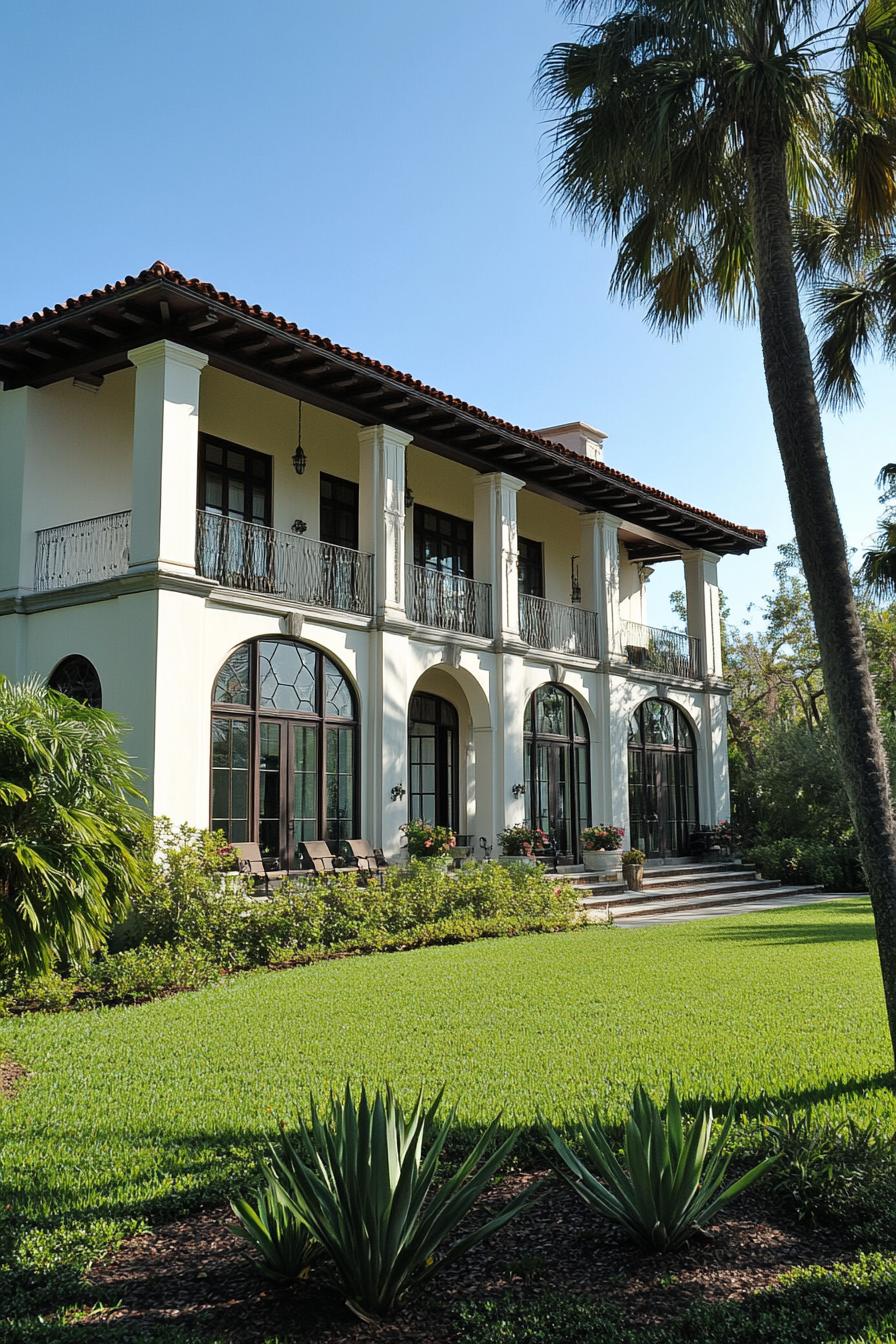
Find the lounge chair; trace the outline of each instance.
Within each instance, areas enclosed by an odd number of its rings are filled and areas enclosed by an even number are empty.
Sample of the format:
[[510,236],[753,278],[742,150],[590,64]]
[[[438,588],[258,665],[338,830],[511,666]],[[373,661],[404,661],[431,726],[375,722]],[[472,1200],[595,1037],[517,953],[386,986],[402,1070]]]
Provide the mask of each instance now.
[[266,868],[257,843],[243,842],[237,842],[232,844],[237,856],[240,872],[252,877],[256,883],[263,882],[267,890],[271,880],[280,880],[288,876],[288,872],[281,870],[273,870]]
[[334,856],[327,842],[323,841],[301,841],[301,849],[306,862],[305,866],[311,868],[319,876],[335,873],[336,868]]
[[368,841],[359,838],[342,841],[342,845],[345,850],[348,861],[361,872],[376,873],[387,866],[382,850],[373,848]]

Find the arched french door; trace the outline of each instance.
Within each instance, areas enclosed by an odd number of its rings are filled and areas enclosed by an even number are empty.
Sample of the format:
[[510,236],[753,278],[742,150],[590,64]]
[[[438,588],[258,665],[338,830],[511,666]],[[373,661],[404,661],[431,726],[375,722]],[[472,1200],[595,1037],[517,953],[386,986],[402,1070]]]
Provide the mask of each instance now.
[[211,725],[211,824],[234,841],[258,841],[262,855],[290,868],[297,868],[297,848],[303,840],[324,839],[332,843],[358,835],[359,797],[358,713],[355,693],[343,671],[320,650],[287,638],[253,640],[238,647],[220,668],[213,687]]
[[459,806],[458,783],[458,716],[455,707],[442,697],[427,693],[416,693],[410,699],[408,729],[409,795],[409,818],[458,829]]
[[630,718],[628,747],[630,844],[651,856],[666,857],[688,853],[690,832],[697,820],[696,754],[693,730],[684,713],[670,702],[653,699],[643,702]]
[[583,713],[572,695],[561,686],[550,683],[537,689],[528,702],[524,720],[524,738],[526,773],[527,820],[547,833],[557,842],[559,854],[576,863],[581,859],[580,831],[590,823],[590,771],[588,730]]

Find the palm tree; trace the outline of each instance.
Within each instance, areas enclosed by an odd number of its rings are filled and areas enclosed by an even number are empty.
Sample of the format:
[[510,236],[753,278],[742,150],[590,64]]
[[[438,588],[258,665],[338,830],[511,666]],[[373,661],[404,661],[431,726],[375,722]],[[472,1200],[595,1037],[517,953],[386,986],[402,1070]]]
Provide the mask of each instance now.
[[140,866],[132,851],[145,835],[146,819],[137,807],[130,766],[119,742],[119,725],[111,715],[82,705],[34,680],[15,685],[0,676],[0,963],[31,973],[52,965],[58,958],[78,963],[101,945],[112,923],[122,917],[139,880]]
[[545,102],[555,113],[550,178],[555,197],[581,224],[613,240],[618,248],[612,287],[622,296],[646,302],[649,322],[677,334],[709,307],[735,319],[758,318],[767,389],[799,547],[814,614],[831,717],[874,912],[891,1035],[896,1052],[896,833],[885,756],[865,644],[825,451],[812,359],[801,307],[793,224],[795,214],[842,218],[865,247],[874,248],[889,234],[896,205],[896,0],[824,0],[559,0],[563,13],[590,19],[575,42],[556,44],[543,60],[539,86]]

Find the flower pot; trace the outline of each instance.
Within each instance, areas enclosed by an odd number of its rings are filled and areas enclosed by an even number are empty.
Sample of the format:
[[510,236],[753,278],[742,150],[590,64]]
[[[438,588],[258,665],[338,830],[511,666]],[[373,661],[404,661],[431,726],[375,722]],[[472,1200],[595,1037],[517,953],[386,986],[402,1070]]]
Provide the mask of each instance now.
[[620,866],[620,850],[592,850],[584,849],[583,854],[584,866],[587,871],[607,875],[617,872]]
[[643,879],[644,869],[643,864],[627,864],[622,865],[623,876],[627,889],[635,891],[643,891]]
[[534,856],[518,855],[499,855],[497,861],[500,865],[509,867],[524,866],[530,866],[535,864],[537,860]]

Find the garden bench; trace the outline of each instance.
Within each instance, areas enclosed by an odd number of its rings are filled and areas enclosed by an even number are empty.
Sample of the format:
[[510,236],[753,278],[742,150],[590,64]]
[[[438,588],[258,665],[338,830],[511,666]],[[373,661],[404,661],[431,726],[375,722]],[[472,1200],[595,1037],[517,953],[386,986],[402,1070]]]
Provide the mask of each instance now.
[[253,878],[256,883],[263,882],[266,888],[269,888],[271,880],[281,880],[288,876],[288,872],[281,870],[273,870],[266,868],[257,843],[243,842],[235,842],[232,847],[236,853],[240,872]]

